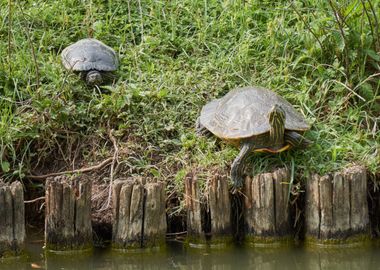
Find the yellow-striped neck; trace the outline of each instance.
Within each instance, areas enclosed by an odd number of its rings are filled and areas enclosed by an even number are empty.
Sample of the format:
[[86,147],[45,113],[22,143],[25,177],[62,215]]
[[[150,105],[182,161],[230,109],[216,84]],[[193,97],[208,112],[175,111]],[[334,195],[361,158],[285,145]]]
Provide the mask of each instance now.
[[270,140],[272,145],[275,146],[282,146],[284,143],[285,122],[285,112],[280,106],[276,104],[272,109],[269,114],[270,134]]

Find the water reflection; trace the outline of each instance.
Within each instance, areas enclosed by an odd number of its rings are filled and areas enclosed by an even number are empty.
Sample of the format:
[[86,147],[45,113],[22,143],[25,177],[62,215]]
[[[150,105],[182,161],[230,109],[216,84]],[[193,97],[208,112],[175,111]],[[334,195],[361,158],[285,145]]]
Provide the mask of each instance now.
[[315,269],[330,269],[355,270],[359,269],[363,270],[368,269],[380,269],[380,260],[379,256],[374,256],[374,250],[368,248],[358,249],[343,248],[341,249],[325,249],[319,250],[309,251],[305,257],[307,258],[307,265],[306,269],[314,270]]
[[234,247],[222,250],[203,250],[184,247],[180,244],[169,243],[167,249],[158,251],[125,253],[99,249],[89,253],[73,254],[45,254],[40,245],[29,245],[29,257],[6,260],[0,260],[0,270],[34,269],[46,269],[51,270],[55,269],[80,270],[94,269],[103,270],[113,269],[118,270],[147,269],[151,270],[160,269],[210,269],[221,270],[244,269],[277,270],[297,269],[318,270],[332,269],[337,270],[380,269],[380,263],[379,248],[361,248],[320,249],[286,248],[250,248]]
[[96,257],[92,252],[83,252],[79,253],[70,253],[62,254],[44,253],[45,259],[44,269],[60,269],[75,270],[79,269],[83,270],[98,269],[110,269],[108,268],[101,268],[97,266],[95,261]]

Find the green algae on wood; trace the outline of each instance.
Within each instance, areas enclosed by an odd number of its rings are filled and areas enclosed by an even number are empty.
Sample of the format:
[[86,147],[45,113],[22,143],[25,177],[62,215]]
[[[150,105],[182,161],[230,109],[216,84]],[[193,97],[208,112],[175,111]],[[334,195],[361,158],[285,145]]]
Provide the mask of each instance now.
[[0,178],[0,258],[5,257],[20,256],[23,252],[25,241],[25,216],[23,185],[19,182],[14,182],[11,184],[3,183]]
[[354,245],[368,242],[370,238],[369,219],[367,196],[367,179],[366,168],[359,166],[353,166],[342,171],[322,176],[315,174],[310,177],[306,184],[306,203],[305,208],[306,244],[327,245],[340,245],[345,244]]
[[48,178],[46,184],[46,205],[45,228],[45,245],[47,250],[59,251],[82,250],[91,249],[93,245],[92,238],[91,215],[91,182],[86,176],[80,176],[72,178],[64,176],[60,176],[53,178]]
[[348,236],[344,238],[339,238],[322,239],[318,239],[314,237],[308,237],[310,236],[305,237],[305,245],[307,249],[311,249],[315,248],[317,249],[321,248],[332,249],[338,248],[336,249],[347,248],[354,248],[369,247],[373,245],[373,243],[372,239],[369,234],[358,234],[356,235]]
[[244,241],[243,243],[247,246],[254,247],[272,248],[283,247],[290,247],[295,245],[294,237],[290,235],[291,236],[282,236],[284,237],[276,236],[255,236],[249,235],[251,236],[245,236]]

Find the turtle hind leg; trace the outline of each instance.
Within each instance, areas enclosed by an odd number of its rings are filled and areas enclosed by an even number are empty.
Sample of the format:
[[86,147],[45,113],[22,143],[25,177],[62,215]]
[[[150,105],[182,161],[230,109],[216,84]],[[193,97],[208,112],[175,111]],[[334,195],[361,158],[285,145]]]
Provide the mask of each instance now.
[[212,135],[212,133],[204,126],[200,123],[200,117],[198,117],[196,123],[195,127],[196,131],[196,133],[198,136],[211,137]]
[[300,134],[294,131],[287,131],[284,136],[285,138],[285,142],[291,145],[292,147],[297,148],[306,147],[313,143],[312,142],[304,137]]
[[231,171],[231,176],[233,183],[234,187],[232,188],[234,189],[234,193],[242,188],[243,184],[244,181],[243,176],[244,165],[247,158],[254,148],[254,144],[252,142],[246,141],[247,142],[242,142],[240,152],[233,162],[232,164]]

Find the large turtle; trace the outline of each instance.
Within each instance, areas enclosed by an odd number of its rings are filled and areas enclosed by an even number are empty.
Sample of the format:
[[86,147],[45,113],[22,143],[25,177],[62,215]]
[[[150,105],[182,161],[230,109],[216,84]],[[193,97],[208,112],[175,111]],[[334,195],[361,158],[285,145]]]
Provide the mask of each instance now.
[[115,51],[111,48],[100,41],[92,38],[87,38],[78,41],[75,43],[67,47],[63,50],[61,55],[63,64],[66,69],[82,73],[81,76],[85,80],[88,85],[100,85],[105,79],[104,75],[108,72],[115,71],[118,67],[118,60]]
[[231,177],[233,181],[235,189],[240,189],[243,184],[243,172],[244,162],[251,151],[262,151],[274,153],[281,152],[292,147],[306,147],[310,142],[302,136],[303,132],[309,129],[309,126],[302,115],[296,111],[290,103],[280,96],[270,90],[258,87],[245,87],[234,89],[222,98],[211,101],[203,107],[200,116],[197,121],[197,133],[205,135],[210,132],[218,137],[231,143],[241,148],[239,155],[234,160],[231,170]]

